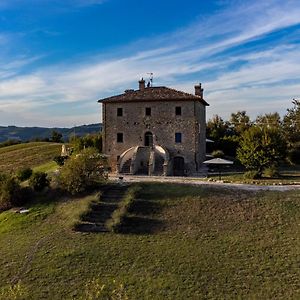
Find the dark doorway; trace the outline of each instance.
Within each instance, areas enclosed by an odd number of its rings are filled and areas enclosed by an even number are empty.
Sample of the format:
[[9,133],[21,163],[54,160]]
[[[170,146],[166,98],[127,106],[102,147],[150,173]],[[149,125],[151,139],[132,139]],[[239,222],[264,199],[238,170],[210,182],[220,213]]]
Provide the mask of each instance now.
[[145,143],[144,145],[149,147],[150,146],[154,145],[153,144],[153,134],[150,132],[146,132],[145,135],[145,140],[144,138]]
[[182,176],[186,175],[184,173],[184,158],[182,157],[174,157],[173,164],[173,175],[176,176]]

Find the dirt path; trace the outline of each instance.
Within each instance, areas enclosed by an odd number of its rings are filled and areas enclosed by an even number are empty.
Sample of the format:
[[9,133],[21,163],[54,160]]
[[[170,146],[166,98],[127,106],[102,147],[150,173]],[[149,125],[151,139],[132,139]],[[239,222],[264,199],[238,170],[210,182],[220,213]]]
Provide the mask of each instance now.
[[[263,191],[267,190],[274,191],[285,191],[299,189],[300,191],[300,185],[261,185],[249,184],[229,183],[225,183],[221,181],[217,182],[207,181],[200,179],[202,178],[186,177],[173,177],[151,176],[141,176],[123,175],[123,183],[140,182],[158,182],[179,183],[192,185],[209,186],[218,187],[251,191]],[[115,175],[110,175],[108,179],[115,181],[119,181],[119,177]]]

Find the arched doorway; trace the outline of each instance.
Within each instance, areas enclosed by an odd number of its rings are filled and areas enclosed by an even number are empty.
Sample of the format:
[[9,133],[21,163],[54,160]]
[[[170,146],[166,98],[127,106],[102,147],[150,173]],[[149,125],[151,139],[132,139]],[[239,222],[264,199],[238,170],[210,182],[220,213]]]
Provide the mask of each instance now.
[[178,157],[174,157],[173,162],[173,175],[176,176],[182,176],[186,175],[184,173],[184,158],[182,157],[176,156]]
[[153,146],[153,134],[150,132],[146,132],[145,135],[144,141],[144,145],[148,147],[151,146]]

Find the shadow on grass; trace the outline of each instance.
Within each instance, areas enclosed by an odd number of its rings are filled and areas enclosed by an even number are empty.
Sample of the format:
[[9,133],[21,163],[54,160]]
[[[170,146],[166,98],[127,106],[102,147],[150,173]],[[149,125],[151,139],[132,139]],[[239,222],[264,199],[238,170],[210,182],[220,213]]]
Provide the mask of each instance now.
[[160,232],[164,227],[164,222],[158,219],[139,216],[130,216],[132,217],[127,217],[122,227],[122,233],[125,234],[152,234]]
[[135,201],[131,209],[131,212],[137,215],[148,216],[152,216],[156,214],[161,211],[162,207],[162,205],[158,202],[156,201],[144,200],[138,199],[140,200],[135,200]]
[[126,217],[122,226],[122,233],[127,234],[151,234],[156,233],[163,230],[164,226],[164,222],[156,217],[162,209],[163,206],[158,202],[148,200],[140,199],[136,200],[130,210],[130,215]]

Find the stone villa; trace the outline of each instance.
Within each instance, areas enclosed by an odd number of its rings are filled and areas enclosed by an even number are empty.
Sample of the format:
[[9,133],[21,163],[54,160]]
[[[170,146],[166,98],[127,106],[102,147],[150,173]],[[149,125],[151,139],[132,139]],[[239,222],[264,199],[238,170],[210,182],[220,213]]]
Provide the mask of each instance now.
[[203,90],[200,84],[195,86],[195,95],[165,87],[146,87],[143,78],[139,83],[139,90],[126,90],[123,94],[99,100],[103,107],[103,145],[104,153],[108,155],[113,172],[131,174],[164,175],[183,176],[196,175],[205,159],[206,147],[206,108],[208,104],[203,98]]

